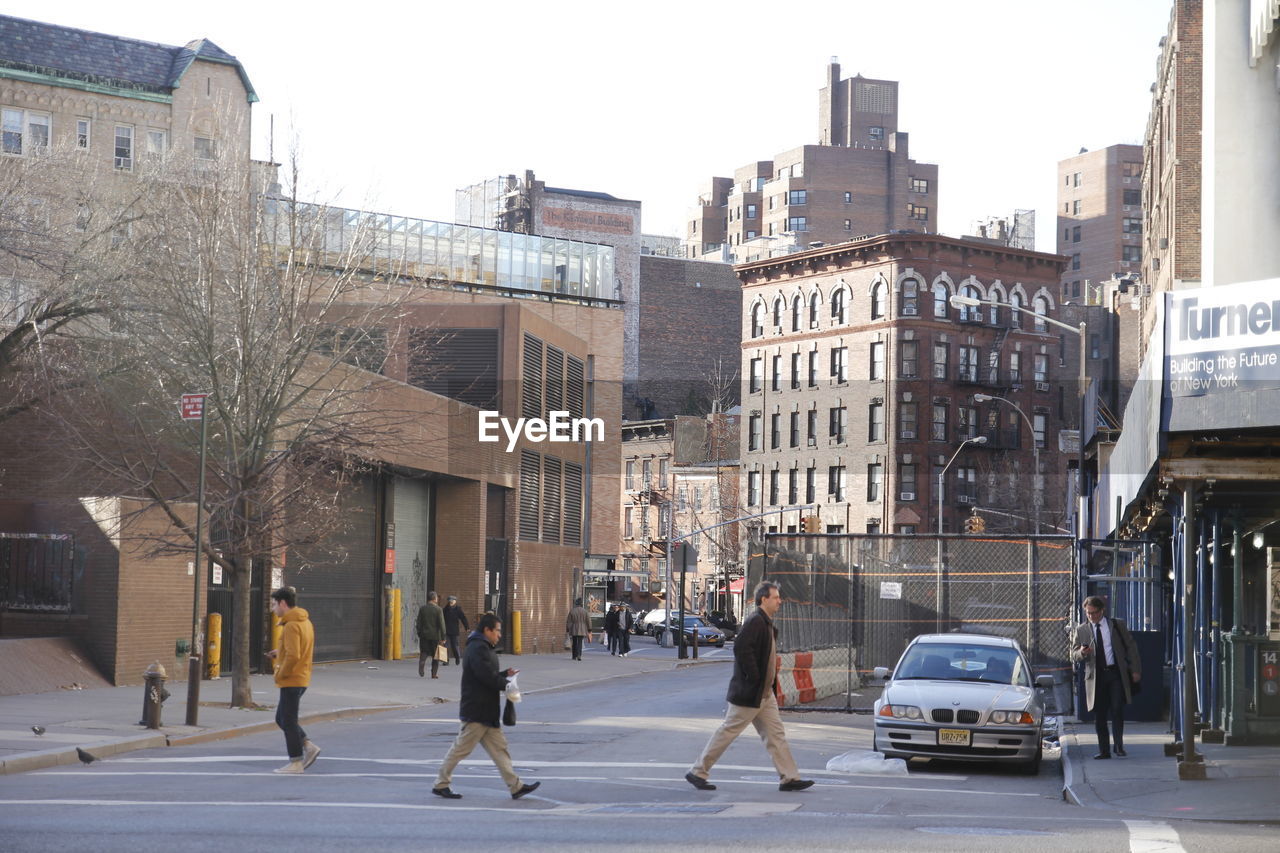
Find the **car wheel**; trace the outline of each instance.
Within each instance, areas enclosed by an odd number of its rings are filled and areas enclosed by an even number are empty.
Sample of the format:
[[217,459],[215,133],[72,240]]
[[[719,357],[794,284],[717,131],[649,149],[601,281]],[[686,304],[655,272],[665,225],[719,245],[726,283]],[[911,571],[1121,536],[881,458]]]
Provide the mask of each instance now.
[[878,741],[873,730],[872,751],[876,753],[880,753],[881,751],[878,744]]
[[1037,745],[1035,756],[1030,760],[1022,764],[1020,768],[1024,775],[1035,776],[1039,774],[1043,751],[1043,744],[1042,741]]

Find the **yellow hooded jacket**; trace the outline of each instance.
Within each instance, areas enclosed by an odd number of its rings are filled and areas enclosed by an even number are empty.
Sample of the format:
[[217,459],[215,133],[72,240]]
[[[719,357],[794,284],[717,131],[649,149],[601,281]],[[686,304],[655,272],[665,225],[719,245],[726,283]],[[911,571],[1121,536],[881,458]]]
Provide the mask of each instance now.
[[314,647],[314,628],[308,617],[308,611],[299,607],[293,607],[280,619],[283,627],[276,659],[277,664],[274,679],[277,687],[308,687],[310,680]]

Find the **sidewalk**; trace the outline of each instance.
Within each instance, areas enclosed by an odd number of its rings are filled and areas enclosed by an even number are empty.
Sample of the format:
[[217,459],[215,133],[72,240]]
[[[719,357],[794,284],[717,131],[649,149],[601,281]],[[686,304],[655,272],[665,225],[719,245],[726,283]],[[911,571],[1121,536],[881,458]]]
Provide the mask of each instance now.
[[1091,723],[1067,722],[1061,739],[1065,799],[1084,807],[1117,810],[1127,815],[1170,820],[1204,820],[1280,824],[1280,746],[1231,746],[1195,743],[1198,751],[1204,755],[1207,779],[1199,781],[1179,781],[1177,759],[1164,756],[1164,744],[1174,741],[1164,722],[1126,723],[1124,740],[1129,757],[1094,760],[1098,743]]
[[[279,694],[269,674],[250,677],[254,701],[270,709],[253,710],[230,708],[231,678],[202,682],[197,727],[185,726],[187,682],[171,680],[166,686],[172,695],[164,704],[160,730],[149,730],[138,724],[143,712],[142,685],[74,690],[0,697],[0,775],[77,762],[77,746],[101,757],[153,747],[186,745],[276,729],[273,712]],[[304,724],[432,703],[458,702],[460,666],[441,666],[439,679],[418,678],[416,658],[397,661],[374,660],[316,665],[302,704]],[[699,661],[677,659],[676,649],[659,649],[626,658],[612,657],[597,643],[588,647],[581,662],[572,661],[568,653],[535,655],[501,655],[501,666],[518,668],[521,691],[528,694],[643,673],[669,671],[682,666],[731,662],[732,651],[703,652]],[[46,733],[37,737],[31,726],[42,726]]]

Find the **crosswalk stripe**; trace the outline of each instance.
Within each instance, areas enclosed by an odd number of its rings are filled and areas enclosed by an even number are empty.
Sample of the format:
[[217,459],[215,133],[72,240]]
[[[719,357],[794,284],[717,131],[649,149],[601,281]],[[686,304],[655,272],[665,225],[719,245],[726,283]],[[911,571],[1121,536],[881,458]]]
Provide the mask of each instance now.
[[1176,830],[1169,823],[1154,821],[1127,821],[1123,821],[1130,831],[1130,853],[1185,853],[1185,849],[1181,844]]

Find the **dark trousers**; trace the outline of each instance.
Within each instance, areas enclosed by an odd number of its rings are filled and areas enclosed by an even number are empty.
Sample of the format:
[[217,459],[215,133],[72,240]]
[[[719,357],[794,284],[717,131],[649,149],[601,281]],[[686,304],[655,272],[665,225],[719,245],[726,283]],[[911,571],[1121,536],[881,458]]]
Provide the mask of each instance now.
[[284,734],[289,758],[293,760],[301,760],[304,754],[303,743],[307,735],[298,723],[300,700],[307,687],[281,687],[275,721]]
[[[1123,739],[1125,694],[1119,670],[1114,668],[1103,668],[1096,673],[1094,703],[1095,725],[1100,752],[1108,755],[1111,751],[1110,740],[1114,740],[1114,744],[1117,749],[1123,749]],[[1111,719],[1111,730],[1109,736],[1107,719]]]
[[619,639],[619,630],[615,628],[613,629],[609,629],[607,633],[607,640],[608,648],[611,654],[615,654],[619,649],[620,644]]
[[631,649],[630,632],[625,629],[619,628],[619,634],[620,652],[623,654],[629,654]]
[[584,637],[581,635],[572,635],[572,659],[581,660]]
[[419,668],[419,673],[422,677],[425,673],[425,665],[427,660],[431,660],[431,671],[432,677],[438,676],[439,661],[435,657],[437,644],[424,643],[420,639]]
[[458,646],[458,634],[447,634],[447,647],[449,655],[453,660],[455,664],[460,664],[460,656]]

